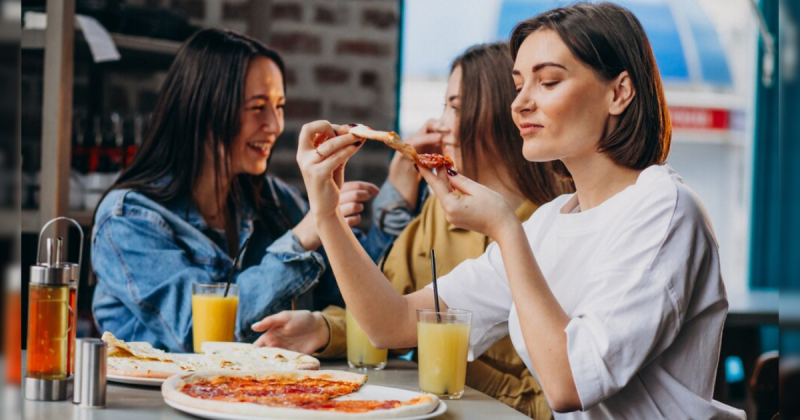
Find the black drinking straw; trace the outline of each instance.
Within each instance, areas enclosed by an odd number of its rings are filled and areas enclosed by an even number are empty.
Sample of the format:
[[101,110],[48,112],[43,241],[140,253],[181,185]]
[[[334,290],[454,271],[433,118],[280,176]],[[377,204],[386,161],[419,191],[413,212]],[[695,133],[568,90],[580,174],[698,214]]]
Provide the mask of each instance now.
[[232,263],[231,271],[230,271],[225,290],[223,298],[226,298],[229,292],[230,286],[233,280],[239,260],[247,246],[252,236],[247,238],[238,252]]
[[432,279],[434,294],[436,315],[437,319],[437,323],[441,322],[440,310],[438,294],[437,278],[436,271],[435,254],[434,249],[431,249],[430,254],[431,258],[432,274]]

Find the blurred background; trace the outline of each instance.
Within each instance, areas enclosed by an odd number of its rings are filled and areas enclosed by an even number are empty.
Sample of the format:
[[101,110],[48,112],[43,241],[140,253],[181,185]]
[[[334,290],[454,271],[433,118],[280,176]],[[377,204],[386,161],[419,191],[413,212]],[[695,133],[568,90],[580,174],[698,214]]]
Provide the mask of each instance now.
[[[7,0],[1,2],[0,137],[0,205],[2,209],[0,253],[6,290],[4,352],[12,385],[18,348],[25,343],[25,291],[29,265],[34,264],[39,230],[51,218],[67,214],[80,222],[89,237],[93,211],[102,192],[135,155],[166,72],[181,42],[201,27],[225,27],[251,35],[280,52],[287,63],[286,130],[274,150],[269,170],[302,190],[303,186],[295,161],[296,137],[302,123],[321,118],[340,123],[357,122],[410,135],[427,119],[440,116],[451,60],[472,44],[506,39],[517,21],[569,2],[544,0]],[[783,391],[797,388],[797,369],[788,356],[800,354],[800,297],[800,223],[795,216],[800,205],[800,167],[791,160],[800,156],[797,70],[797,0],[618,0],[637,15],[651,40],[667,94],[674,127],[673,146],[668,160],[703,200],[716,231],[730,304],[715,398],[748,410],[755,419],[777,406],[779,363],[787,373]],[[384,182],[390,150],[370,141],[348,166],[347,178]],[[78,295],[79,336],[98,334],[92,321],[88,255],[83,256],[83,276]],[[77,259],[79,245],[77,235],[70,234],[69,258]]]

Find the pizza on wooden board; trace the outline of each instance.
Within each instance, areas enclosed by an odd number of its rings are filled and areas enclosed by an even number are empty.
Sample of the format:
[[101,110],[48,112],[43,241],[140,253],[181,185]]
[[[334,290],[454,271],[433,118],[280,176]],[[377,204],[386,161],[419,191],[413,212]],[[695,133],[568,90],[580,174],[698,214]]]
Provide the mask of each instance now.
[[439,404],[438,397],[426,394],[407,401],[389,400],[362,400],[356,399],[336,400],[341,397],[358,391],[367,379],[366,375],[342,371],[274,371],[240,372],[208,371],[174,376],[162,384],[162,395],[167,402],[180,406],[221,413],[246,416],[294,419],[324,419],[347,418],[369,419],[409,417],[431,413]]
[[256,347],[248,343],[205,342],[202,348],[203,354],[185,354],[169,353],[153,348],[150,343],[125,342],[116,338],[113,334],[106,332],[101,339],[109,345],[107,364],[108,375],[117,376],[156,379],[165,379],[177,373],[224,369],[232,371],[265,370],[301,370],[305,369],[312,370],[319,369],[319,361],[315,358],[304,354],[278,348]]
[[[444,166],[450,168],[455,166],[453,160],[448,156],[444,156],[440,154],[419,154],[410,144],[404,143],[400,136],[396,132],[375,130],[367,126],[359,124],[349,130],[349,133],[364,139],[380,141],[397,151],[407,158],[419,165],[426,168],[436,168]],[[318,146],[327,139],[324,135],[318,133],[314,140],[315,147]]]

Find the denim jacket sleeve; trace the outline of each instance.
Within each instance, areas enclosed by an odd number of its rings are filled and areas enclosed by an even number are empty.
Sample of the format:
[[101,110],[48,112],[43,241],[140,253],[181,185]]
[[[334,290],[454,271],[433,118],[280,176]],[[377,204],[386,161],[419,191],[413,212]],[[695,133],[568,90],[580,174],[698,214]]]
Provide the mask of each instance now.
[[268,247],[260,264],[252,266],[242,271],[236,278],[240,291],[237,324],[237,341],[254,342],[260,334],[251,329],[252,324],[281,310],[290,308],[292,299],[306,292],[316,285],[326,266],[322,255],[318,252],[304,250],[298,239],[290,229]]
[[173,239],[168,224],[155,212],[142,209],[123,215],[112,215],[95,228],[92,252],[92,264],[99,283],[106,293],[122,303],[127,313],[108,314],[110,319],[98,315],[98,326],[102,329],[109,329],[108,325],[126,322],[116,317],[133,316],[144,328],[125,329],[139,333],[128,334],[112,331],[126,341],[138,341],[157,336],[155,347],[165,346],[170,351],[188,352],[192,350],[192,283],[211,283],[215,280],[209,271],[191,261],[190,257]]
[[[93,240],[92,257],[93,266],[99,282],[105,293],[120,301],[129,313],[117,313],[119,317],[132,316],[145,328],[132,328],[134,332],[123,338],[132,341],[149,338],[172,351],[188,352],[193,349],[192,338],[191,283],[224,282],[231,267],[230,259],[198,256],[197,248],[202,248],[207,240],[202,234],[193,236],[184,234],[187,227],[168,223],[174,216],[160,208],[125,203],[124,196],[104,216],[99,209]],[[280,309],[288,308],[292,298],[309,289],[318,279],[325,267],[321,254],[303,250],[290,230],[270,245],[260,263],[245,269],[235,278],[240,290],[240,297],[236,333],[239,341],[251,341],[257,337],[250,328],[252,323]],[[113,324],[119,321],[97,318],[100,328],[106,322]]]
[[373,219],[377,228],[381,231],[394,236],[398,236],[405,228],[419,213],[423,203],[427,197],[428,193],[427,184],[422,180],[420,184],[417,203],[419,203],[416,210],[412,210],[408,203],[397,190],[388,178],[381,187],[380,192],[375,199],[373,206]]

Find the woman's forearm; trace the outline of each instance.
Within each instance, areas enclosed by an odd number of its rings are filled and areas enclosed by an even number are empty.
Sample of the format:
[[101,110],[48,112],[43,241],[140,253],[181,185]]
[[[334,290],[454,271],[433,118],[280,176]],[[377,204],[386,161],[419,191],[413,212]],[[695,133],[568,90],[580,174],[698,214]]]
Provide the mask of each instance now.
[[320,239],[316,229],[314,220],[310,212],[291,230],[297,238],[301,246],[305,249],[311,251],[317,250],[321,245]]
[[337,215],[317,216],[317,227],[338,284],[347,306],[374,345],[380,348],[391,348],[412,347],[416,345],[416,315],[407,298],[397,293],[358,242],[343,218]]
[[389,180],[397,191],[405,200],[412,211],[416,209],[417,205],[417,199],[421,177],[418,172],[414,171],[412,162],[398,154],[393,159],[390,165],[389,174]]
[[504,261],[524,340],[533,366],[553,409],[560,412],[577,410],[581,408],[569,362],[567,347],[566,327],[570,320],[551,291],[536,261],[523,228],[520,223],[510,223],[496,239]]

